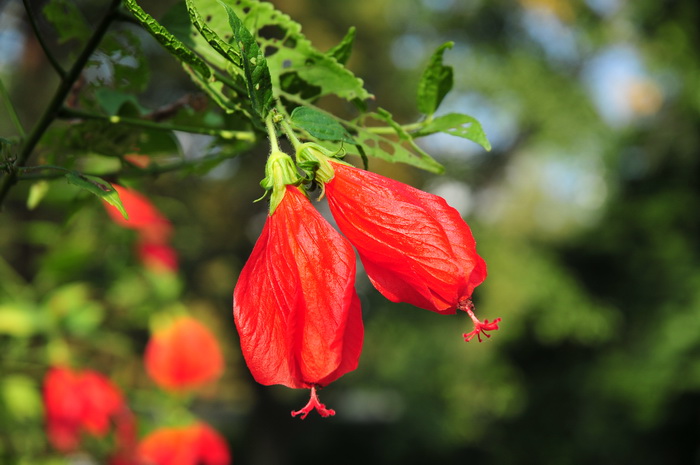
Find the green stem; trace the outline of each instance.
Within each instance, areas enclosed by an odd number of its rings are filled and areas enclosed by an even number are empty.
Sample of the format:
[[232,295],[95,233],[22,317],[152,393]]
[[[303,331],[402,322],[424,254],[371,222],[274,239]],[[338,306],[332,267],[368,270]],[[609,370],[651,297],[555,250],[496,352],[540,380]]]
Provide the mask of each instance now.
[[219,129],[202,127],[167,124],[141,119],[117,116],[109,116],[63,107],[60,110],[57,116],[60,118],[96,119],[114,124],[120,124],[152,129],[167,131],[180,131],[184,132],[216,136],[229,140],[234,139],[255,142],[255,133],[247,131],[236,131]]
[[301,143],[294,133],[294,131],[286,120],[283,120],[281,123],[283,129],[287,137],[292,144],[292,145],[296,151],[301,145]]
[[31,8],[28,0],[23,0],[28,19],[33,32],[51,65],[63,80],[66,76],[66,72],[59,63],[50,51],[40,32],[36,18]]
[[270,112],[270,113],[266,119],[266,126],[270,143],[270,153],[272,153],[280,151],[275,125],[273,121],[274,112]]
[[[396,134],[396,130],[390,126],[377,126],[375,127],[364,127],[365,130],[372,133],[381,135],[386,134]],[[420,129],[427,123],[424,121],[414,123],[405,125],[401,125],[401,128],[407,132],[415,131]]]
[[10,99],[9,93],[7,91],[1,79],[0,80],[0,95],[5,102],[10,118],[16,127],[19,134],[22,139],[26,138],[26,133],[22,125],[15,108]]
[[[219,160],[223,161],[230,158],[219,155],[211,155],[194,160],[184,160],[177,162],[164,165],[150,165],[146,168],[119,170],[110,172],[94,173],[80,173],[86,176],[92,176],[109,179],[118,178],[131,178],[149,176],[154,176],[180,170],[184,168],[195,167],[201,164]],[[18,167],[17,170],[21,173],[25,173],[35,171],[52,170],[61,172],[30,174],[22,174],[18,175],[18,179],[23,180],[57,179],[65,176],[65,172],[72,172],[74,171],[51,165],[38,165],[40,166]]]
[[[29,136],[22,150],[13,164],[14,168],[24,165],[31,155],[38,143],[57,115],[65,99],[69,94],[74,84],[81,74],[90,57],[99,45],[116,15],[121,0],[112,0],[109,8],[74,64],[63,78],[57,90],[45,111]],[[17,182],[17,174],[13,168],[11,171],[0,180],[0,206],[10,189]]]

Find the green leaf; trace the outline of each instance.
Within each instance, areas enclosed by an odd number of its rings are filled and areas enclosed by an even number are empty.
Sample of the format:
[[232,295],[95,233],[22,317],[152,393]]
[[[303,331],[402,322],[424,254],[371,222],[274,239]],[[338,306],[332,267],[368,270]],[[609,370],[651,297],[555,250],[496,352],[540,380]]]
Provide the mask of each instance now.
[[441,132],[451,135],[468,139],[479,144],[487,150],[491,150],[491,145],[487,138],[479,121],[471,116],[455,113],[451,113],[436,118],[416,132],[411,134],[416,138],[426,136],[434,133]]
[[267,117],[274,100],[272,90],[271,76],[267,64],[265,57],[252,35],[246,28],[230,6],[222,2],[219,2],[225,9],[228,15],[229,24],[233,32],[235,41],[239,49],[246,78],[249,96],[252,103],[253,108],[263,120]]
[[453,85],[453,71],[452,67],[443,65],[442,61],[444,50],[453,48],[454,42],[447,42],[439,47],[432,56],[428,65],[419,82],[418,89],[418,108],[421,113],[428,115],[432,115],[436,110],[446,95],[451,89]]
[[152,17],[148,14],[137,4],[135,0],[124,0],[123,3],[145,29],[165,48],[175,57],[182,62],[189,65],[205,78],[210,77],[211,71],[206,63]]
[[124,208],[117,192],[109,183],[97,177],[84,175],[76,172],[66,173],[66,177],[69,183],[74,185],[95,195],[101,199],[114,206],[120,211],[124,218],[128,220],[128,214]]
[[[440,174],[444,172],[444,167],[423,151],[419,149],[414,145],[407,148],[401,143],[371,132],[364,128],[357,128],[356,140],[361,142],[361,146],[364,150],[364,155],[368,157],[372,157],[395,163],[404,163],[433,173]],[[362,150],[358,153],[362,156]]]
[[353,144],[354,142],[351,136],[341,124],[332,117],[319,111],[308,107],[301,106],[294,109],[291,114],[291,122],[298,127],[305,130],[312,136],[320,140],[341,141]]
[[52,0],[44,7],[43,12],[48,21],[52,23],[58,34],[58,43],[64,43],[72,39],[76,39],[82,42],[86,42],[91,34],[91,29],[83,15],[77,7],[74,1],[66,0]]
[[49,188],[49,183],[45,180],[41,180],[32,184],[29,190],[29,194],[27,200],[27,208],[30,210],[34,210],[39,204],[43,199],[48,192]]
[[352,50],[352,48],[356,34],[356,30],[354,26],[350,27],[344,38],[335,46],[326,52],[326,55],[335,58],[336,61],[341,64],[346,64],[350,57]]
[[[308,84],[319,88],[318,96],[334,94],[349,101],[369,99],[371,95],[364,89],[363,82],[333,57],[317,50],[301,32],[301,26],[269,3],[250,0],[224,0],[223,3],[229,7],[242,22],[245,28],[256,38],[262,53],[266,58],[271,77],[273,90],[278,96],[281,89],[280,78],[285,73],[295,73]],[[228,60],[215,51],[213,47],[193,26],[186,30],[180,22],[175,29],[169,27],[179,38],[213,65],[221,69],[227,69],[231,73]],[[205,23],[210,30],[226,41],[230,39],[231,29],[227,18],[220,14],[220,6],[218,0],[188,0],[188,4],[195,5],[201,21]],[[176,5],[173,10],[181,8]]]

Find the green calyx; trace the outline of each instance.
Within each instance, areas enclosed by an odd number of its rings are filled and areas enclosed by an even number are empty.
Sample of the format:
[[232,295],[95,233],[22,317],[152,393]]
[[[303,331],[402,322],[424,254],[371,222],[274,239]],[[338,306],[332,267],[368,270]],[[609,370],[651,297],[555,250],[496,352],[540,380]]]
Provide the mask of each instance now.
[[334,177],[335,173],[331,161],[335,163],[345,163],[338,158],[338,154],[327,149],[316,143],[311,142],[302,144],[297,148],[296,155],[299,167],[307,173],[309,179],[314,179],[324,186],[327,183]]
[[267,192],[271,192],[270,206],[269,213],[271,216],[282,200],[286,191],[286,185],[300,185],[303,179],[299,174],[292,158],[284,152],[275,149],[269,156],[265,168],[266,175],[260,184]]

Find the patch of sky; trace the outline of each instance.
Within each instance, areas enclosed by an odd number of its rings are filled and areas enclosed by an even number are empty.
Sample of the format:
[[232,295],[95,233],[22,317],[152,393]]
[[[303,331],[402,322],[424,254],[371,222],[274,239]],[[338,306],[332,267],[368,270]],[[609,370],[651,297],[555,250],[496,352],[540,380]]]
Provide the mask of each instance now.
[[617,44],[604,49],[590,60],[584,67],[582,76],[595,105],[599,113],[610,126],[617,127],[628,125],[635,116],[635,110],[631,105],[629,92],[634,84],[646,79],[646,74],[638,51],[630,45],[624,44]]
[[522,23],[525,30],[532,39],[541,46],[550,60],[567,64],[576,62],[580,57],[577,42],[576,35],[573,29],[569,27],[561,21],[551,12],[545,9],[539,8],[529,8],[523,10],[522,19]]

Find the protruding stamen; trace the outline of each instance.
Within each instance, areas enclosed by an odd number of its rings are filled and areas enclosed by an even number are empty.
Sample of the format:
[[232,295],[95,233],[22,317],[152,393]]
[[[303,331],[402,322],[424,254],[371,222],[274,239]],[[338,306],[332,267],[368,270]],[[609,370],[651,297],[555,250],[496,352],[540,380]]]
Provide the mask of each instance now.
[[292,411],[291,414],[294,417],[301,414],[301,419],[305,419],[308,414],[313,410],[317,410],[322,417],[326,417],[335,415],[335,411],[333,409],[329,409],[323,404],[319,400],[316,391],[316,387],[312,385],[310,399],[306,406],[301,409],[296,411]]
[[463,334],[465,341],[468,342],[476,336],[479,342],[483,342],[481,337],[482,333],[486,338],[492,337],[486,332],[500,329],[497,324],[501,321],[501,317],[491,322],[485,319],[483,323],[476,317],[473,311],[474,309],[474,303],[469,299],[465,299],[459,303],[457,308],[466,312],[472,320],[474,325],[474,330],[468,333]]

